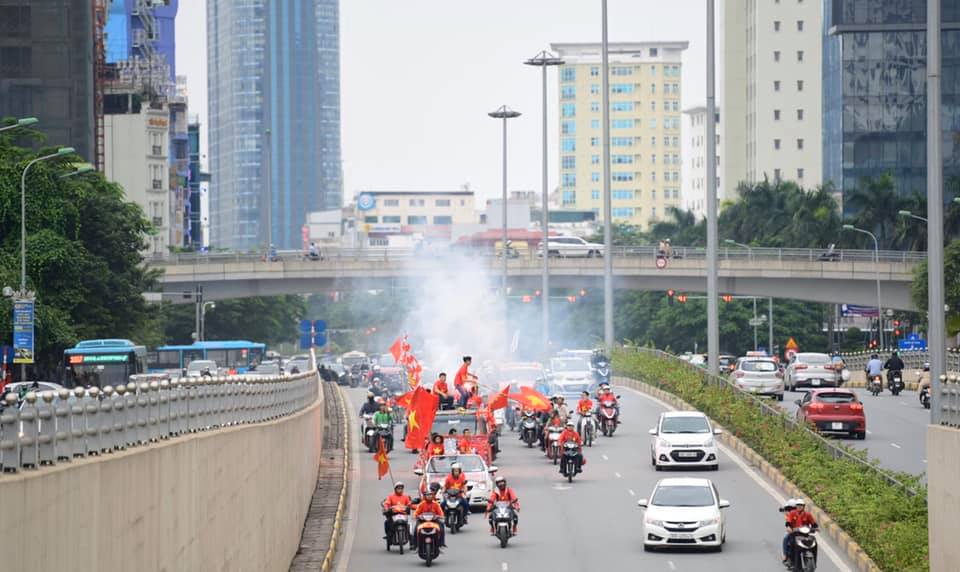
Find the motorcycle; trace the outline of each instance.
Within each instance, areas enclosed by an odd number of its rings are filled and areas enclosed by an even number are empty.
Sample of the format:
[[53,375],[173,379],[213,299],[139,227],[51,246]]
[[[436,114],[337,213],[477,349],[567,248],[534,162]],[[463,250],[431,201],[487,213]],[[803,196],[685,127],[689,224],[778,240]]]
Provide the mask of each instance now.
[[462,495],[459,488],[452,487],[445,491],[442,501],[442,506],[444,510],[446,526],[451,533],[456,534],[466,523],[461,504]]
[[609,383],[610,373],[610,364],[605,361],[598,361],[595,366],[595,377],[598,384]]
[[500,542],[500,548],[506,548],[509,540],[513,535],[514,510],[510,503],[506,501],[499,501],[494,504],[492,517],[495,533]]
[[791,552],[790,565],[789,569],[793,572],[813,572],[816,570],[818,550],[815,535],[816,528],[805,527],[801,527],[793,531],[792,536],[793,543]]
[[359,368],[354,368],[348,375],[348,383],[351,388],[355,388],[359,386],[361,375]]
[[577,444],[573,442],[565,442],[563,448],[563,462],[561,466],[561,473],[568,479],[568,483],[572,481],[577,472],[576,460],[579,453],[579,448]]
[[931,405],[930,392],[928,387],[923,387],[920,392],[919,399],[922,405],[926,409],[930,409]]
[[555,465],[559,463],[560,450],[559,441],[560,435],[563,430],[561,427],[550,427],[548,428],[546,452],[547,456],[553,463]]
[[537,441],[539,424],[535,417],[531,414],[524,414],[520,423],[522,440],[527,444],[528,448],[532,448]]
[[892,394],[896,397],[905,387],[903,379],[902,371],[890,371],[888,375],[888,384]]
[[616,402],[612,400],[605,400],[600,403],[599,415],[601,430],[604,436],[612,437],[618,424],[618,413],[616,407]]
[[582,439],[585,446],[590,446],[591,448],[596,434],[596,421],[590,413],[585,413],[580,415],[578,426],[578,432]]
[[375,452],[381,438],[383,440],[385,449],[388,453],[392,451],[394,443],[393,430],[392,425],[386,424],[380,424],[375,428],[375,432],[371,444],[372,448],[369,452]]
[[437,515],[425,511],[419,518],[416,529],[417,533],[417,552],[419,557],[424,560],[427,567],[432,566],[433,561],[440,556],[440,524],[437,520]]
[[408,523],[409,515],[409,507],[403,506],[395,506],[385,512],[385,515],[390,518],[390,533],[387,537],[386,542],[387,551],[390,551],[391,546],[398,546],[401,556],[404,552],[405,546],[410,542],[409,537],[409,527]]
[[878,396],[882,389],[882,378],[879,374],[871,377],[868,383],[868,389],[873,396]]
[[364,413],[362,420],[361,429],[361,434],[363,437],[363,444],[367,447],[370,452],[374,452],[376,447],[375,434],[376,436],[376,430],[373,424],[373,414]]

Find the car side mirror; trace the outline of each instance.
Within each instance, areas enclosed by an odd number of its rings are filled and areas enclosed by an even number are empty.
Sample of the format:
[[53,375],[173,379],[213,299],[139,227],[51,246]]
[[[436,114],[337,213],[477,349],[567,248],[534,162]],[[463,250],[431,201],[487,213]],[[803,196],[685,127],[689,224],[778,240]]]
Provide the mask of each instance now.
[[618,394],[617,396],[616,394],[616,397],[618,400],[622,398],[622,396]]
[[489,467],[488,468],[488,472],[491,474],[493,474],[497,472],[498,471],[498,467],[496,466],[491,466]]
[[716,435],[721,435],[723,432],[723,430],[718,428],[714,428],[716,429],[713,429],[713,434]]
[[422,469],[416,469],[413,471],[415,475],[419,476],[423,476],[424,472]]
[[648,506],[648,499],[644,498],[637,500],[637,506],[643,508],[647,508]]
[[730,508],[730,503],[729,501],[724,499],[720,499],[718,505],[720,509]]
[[656,428],[651,428],[653,429],[649,429],[648,432],[650,435],[655,436],[659,433],[658,432]]
[[794,402],[797,406],[801,406],[801,400],[797,399],[799,400],[795,400]]

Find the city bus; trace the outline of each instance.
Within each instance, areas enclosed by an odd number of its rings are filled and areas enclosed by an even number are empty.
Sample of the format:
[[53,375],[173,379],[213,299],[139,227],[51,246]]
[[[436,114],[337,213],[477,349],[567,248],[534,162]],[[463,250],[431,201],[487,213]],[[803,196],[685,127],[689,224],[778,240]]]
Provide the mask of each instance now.
[[90,386],[103,387],[128,383],[131,375],[141,374],[147,371],[146,357],[147,353],[146,348],[126,339],[98,339],[80,341],[72,348],[65,350],[64,355],[65,376],[64,385],[69,388]]
[[187,345],[174,345],[160,346],[150,355],[149,366],[149,372],[181,371],[185,368],[194,360],[214,360],[220,368],[233,374],[246,372],[263,360],[266,350],[266,344],[240,340],[231,341],[202,341]]

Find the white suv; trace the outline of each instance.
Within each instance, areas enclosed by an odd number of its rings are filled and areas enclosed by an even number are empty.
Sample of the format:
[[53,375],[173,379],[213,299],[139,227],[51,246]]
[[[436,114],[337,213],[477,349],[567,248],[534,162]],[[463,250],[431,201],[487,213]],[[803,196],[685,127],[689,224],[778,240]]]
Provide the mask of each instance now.
[[[552,257],[599,257],[603,255],[604,247],[602,244],[590,243],[579,237],[568,236],[548,237],[547,245],[548,255]],[[543,256],[543,244],[542,241],[538,247],[538,256]]]
[[656,427],[650,430],[651,440],[651,463],[658,471],[665,467],[707,467],[715,471],[718,467],[718,449],[713,436],[721,434],[721,429],[714,429],[707,418],[703,413],[692,411],[674,411],[661,413]]

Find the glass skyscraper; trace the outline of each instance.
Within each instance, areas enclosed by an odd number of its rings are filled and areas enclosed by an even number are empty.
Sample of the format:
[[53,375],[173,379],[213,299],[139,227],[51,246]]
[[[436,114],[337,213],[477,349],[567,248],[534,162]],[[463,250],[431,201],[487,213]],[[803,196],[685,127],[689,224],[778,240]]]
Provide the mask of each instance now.
[[340,146],[338,0],[208,0],[208,61],[211,187],[210,194],[211,246],[245,250],[275,244],[279,249],[302,247],[301,231],[307,212],[340,206],[342,194]]
[[[898,193],[905,196],[926,193],[926,0],[828,0],[825,4],[825,25],[823,75],[824,137],[824,182],[832,182],[845,197],[856,189],[861,179],[888,172],[893,175]],[[960,0],[943,0],[942,83],[944,176],[947,186],[946,201],[956,193],[960,171],[960,143],[954,136],[960,129],[960,7]]]

